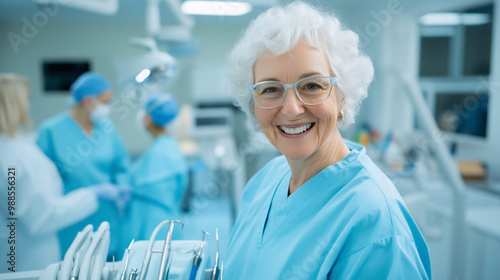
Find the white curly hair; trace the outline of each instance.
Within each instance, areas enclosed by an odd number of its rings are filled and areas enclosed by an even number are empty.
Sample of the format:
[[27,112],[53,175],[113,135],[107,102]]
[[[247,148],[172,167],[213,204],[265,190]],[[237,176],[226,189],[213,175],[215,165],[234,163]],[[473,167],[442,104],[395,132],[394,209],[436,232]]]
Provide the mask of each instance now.
[[261,130],[255,118],[252,96],[248,89],[254,83],[253,68],[256,61],[264,52],[269,51],[277,56],[289,52],[300,40],[305,39],[308,44],[325,52],[328,58],[332,74],[337,77],[338,99],[343,105],[344,118],[338,123],[339,129],[344,129],[353,123],[363,99],[367,97],[367,90],[373,78],[374,71],[371,59],[360,51],[358,35],[352,31],[344,28],[337,17],[318,10],[312,6],[301,1],[297,1],[290,4],[271,8],[257,17],[248,27],[231,52],[226,63],[226,73],[228,80],[228,88],[231,95],[236,99],[235,104],[245,112],[256,130]]

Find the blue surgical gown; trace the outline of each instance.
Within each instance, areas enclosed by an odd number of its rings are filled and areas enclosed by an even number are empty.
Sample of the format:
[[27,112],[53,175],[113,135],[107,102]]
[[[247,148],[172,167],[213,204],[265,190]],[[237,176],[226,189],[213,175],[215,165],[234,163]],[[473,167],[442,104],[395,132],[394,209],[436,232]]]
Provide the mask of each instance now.
[[[42,150],[55,164],[63,180],[65,194],[82,187],[104,183],[127,184],[126,174],[129,163],[128,154],[122,141],[116,132],[114,126],[109,119],[95,124],[91,136],[87,135],[69,114],[65,112],[47,120],[40,125],[37,143]],[[109,253],[119,255],[123,248],[118,248],[120,241],[120,235],[122,223],[120,211],[114,202],[106,201],[100,201],[98,210],[91,216],[79,222],[60,231],[58,235],[61,243],[61,251],[63,256],[78,232],[82,230],[87,224],[92,224],[96,230],[102,221],[109,221],[111,238]]]
[[[136,240],[149,240],[152,233],[158,224],[165,220],[179,220],[181,215],[181,200],[183,196],[187,185],[188,175],[188,170],[186,161],[181,151],[177,141],[174,137],[165,135],[159,135],[150,147],[132,166],[129,173],[130,186],[132,186],[135,195],[132,198],[128,215],[127,230],[130,235],[125,244],[133,238]],[[167,226],[157,235],[157,239],[164,240]],[[173,239],[181,239],[180,230],[175,227]]]
[[381,172],[369,158],[362,146],[347,141],[350,152],[344,159],[326,168],[309,180],[289,197],[288,192],[291,172],[285,157],[281,156],[271,161],[249,181],[243,193],[236,222],[229,241],[228,252],[224,262],[224,279],[427,279],[431,279],[430,260],[427,246],[419,230],[391,181]]

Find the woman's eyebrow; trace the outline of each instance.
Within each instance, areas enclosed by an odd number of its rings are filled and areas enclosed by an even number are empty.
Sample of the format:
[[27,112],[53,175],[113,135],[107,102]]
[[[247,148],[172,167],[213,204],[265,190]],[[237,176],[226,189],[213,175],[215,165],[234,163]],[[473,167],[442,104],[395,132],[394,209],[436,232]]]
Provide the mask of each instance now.
[[[310,72],[302,74],[299,78],[299,80],[306,77],[317,76],[322,76],[322,74],[318,72]],[[273,77],[268,77],[270,78],[266,78],[260,79],[256,82],[271,81],[278,81],[282,82],[278,79]]]
[[306,77],[317,76],[322,76],[322,74],[318,72],[309,72],[304,74],[303,74],[298,78],[301,79]]

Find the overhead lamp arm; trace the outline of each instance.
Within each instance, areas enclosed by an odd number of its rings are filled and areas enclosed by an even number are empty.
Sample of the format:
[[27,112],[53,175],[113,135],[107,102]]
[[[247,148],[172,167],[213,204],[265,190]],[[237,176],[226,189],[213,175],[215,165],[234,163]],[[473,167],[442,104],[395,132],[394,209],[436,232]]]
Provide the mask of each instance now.
[[[181,9],[181,4],[179,0],[147,0],[146,17],[146,30],[150,37],[170,38],[171,37],[180,40],[186,40],[186,38],[190,38],[191,34],[190,30],[194,25],[194,20],[189,16],[183,13]],[[161,27],[160,10],[159,6],[161,2],[165,2],[174,15],[178,22],[176,25],[166,26]],[[175,34],[173,37],[171,33]],[[187,35],[184,33],[188,33]]]

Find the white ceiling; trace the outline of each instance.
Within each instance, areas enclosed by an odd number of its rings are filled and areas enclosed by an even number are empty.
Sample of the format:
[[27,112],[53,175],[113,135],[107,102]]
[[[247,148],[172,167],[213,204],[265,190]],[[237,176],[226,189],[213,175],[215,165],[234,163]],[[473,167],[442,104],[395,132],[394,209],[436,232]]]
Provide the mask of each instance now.
[[[462,7],[493,2],[491,0],[396,0],[307,0],[316,6],[339,10],[345,13],[355,13],[356,10],[369,10],[378,11],[385,8],[390,3],[394,1],[399,1],[400,5],[404,7],[404,12],[412,14],[421,14],[431,11],[436,11],[457,10]],[[110,16],[93,13],[68,7],[60,6],[56,15],[50,20],[55,21],[79,20],[130,21],[144,22],[145,18],[146,0],[119,0],[119,9],[116,15]],[[42,8],[32,0],[0,0],[0,21],[18,21],[24,17],[30,18]],[[238,17],[195,16],[196,23],[211,22],[220,22],[224,24],[230,24],[236,22],[248,22],[253,19],[260,13],[270,7],[264,3],[274,2],[282,4],[292,2],[292,0],[277,0],[273,1],[259,0],[245,0],[245,2],[249,2],[254,4],[254,8],[251,13]],[[166,5],[161,5],[161,16],[164,24],[176,23],[172,16]]]

